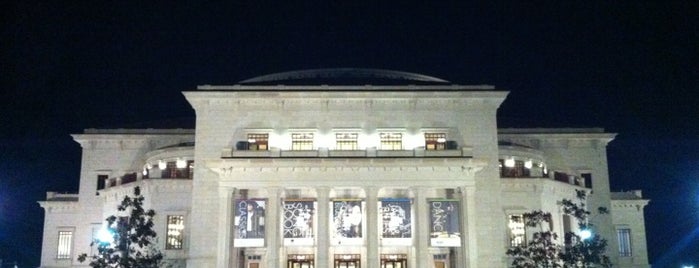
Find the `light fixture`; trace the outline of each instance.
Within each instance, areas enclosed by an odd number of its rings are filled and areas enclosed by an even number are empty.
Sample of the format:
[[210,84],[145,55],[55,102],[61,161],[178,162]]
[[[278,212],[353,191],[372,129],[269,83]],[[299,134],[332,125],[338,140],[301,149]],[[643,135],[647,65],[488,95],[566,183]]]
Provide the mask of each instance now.
[[505,168],[506,167],[511,168],[515,166],[515,162],[514,158],[509,158],[504,161]]
[[167,165],[166,162],[162,161],[164,160],[159,160],[158,164],[158,168],[162,170],[166,169]]
[[186,166],[186,161],[183,159],[177,159],[176,163],[176,167],[180,169],[185,168]]
[[254,143],[257,141],[254,139],[248,139],[248,143]]
[[113,243],[114,239],[114,236],[112,232],[108,229],[104,227],[98,231],[97,236],[98,237],[96,237],[99,242],[105,244],[109,244]]
[[148,169],[146,168],[144,168],[142,173],[144,176],[148,175]]
[[586,229],[580,231],[580,238],[583,240],[585,240],[591,237],[592,236],[592,232],[590,230]]
[[533,167],[533,163],[532,160],[528,160],[524,162],[524,167],[528,169],[530,169]]
[[153,167],[151,163],[149,162],[147,163],[146,164],[146,169],[152,169]]
[[445,143],[446,141],[446,139],[444,138],[438,138],[437,141],[439,143]]
[[543,167],[543,172],[544,174],[548,174],[548,170],[545,164]]

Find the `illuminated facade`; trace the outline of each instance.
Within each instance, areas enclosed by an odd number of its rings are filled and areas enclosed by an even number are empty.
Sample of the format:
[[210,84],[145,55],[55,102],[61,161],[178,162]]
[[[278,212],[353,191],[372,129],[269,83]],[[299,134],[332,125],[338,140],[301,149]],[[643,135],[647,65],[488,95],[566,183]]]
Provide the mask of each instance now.
[[[538,208],[554,213],[553,231],[575,231],[575,221],[562,216],[556,201],[574,196],[576,189],[590,189],[589,207],[609,206],[614,214],[591,217],[610,244],[610,256],[623,267],[648,267],[641,208],[648,202],[640,197],[617,202],[610,190],[605,147],[615,136],[600,129],[497,129],[496,112],[508,93],[487,85],[465,86],[428,76],[394,71],[358,69],[324,69],[273,74],[249,79],[232,86],[203,86],[183,93],[197,114],[195,129],[89,129],[72,137],[84,148],[79,194],[48,194],[46,201],[39,202],[46,212],[42,258],[42,267],[77,267],[76,255],[95,251],[89,245],[100,229],[106,216],[114,214],[117,202],[139,185],[146,198],[146,206],[157,211],[156,230],[169,263],[176,267],[244,267],[248,268],[295,267],[385,267],[507,267],[508,259],[505,253],[508,246],[526,242],[527,234],[521,223],[521,214]],[[635,212],[624,208],[629,202],[639,206]]]

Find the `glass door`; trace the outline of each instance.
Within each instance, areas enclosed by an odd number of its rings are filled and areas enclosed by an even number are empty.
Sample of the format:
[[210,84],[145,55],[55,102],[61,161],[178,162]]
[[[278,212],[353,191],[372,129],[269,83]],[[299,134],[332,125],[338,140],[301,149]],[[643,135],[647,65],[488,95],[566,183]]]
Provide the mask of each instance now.
[[361,262],[360,264],[361,259],[359,254],[337,254],[339,255],[335,255],[334,264],[334,268],[361,268]]

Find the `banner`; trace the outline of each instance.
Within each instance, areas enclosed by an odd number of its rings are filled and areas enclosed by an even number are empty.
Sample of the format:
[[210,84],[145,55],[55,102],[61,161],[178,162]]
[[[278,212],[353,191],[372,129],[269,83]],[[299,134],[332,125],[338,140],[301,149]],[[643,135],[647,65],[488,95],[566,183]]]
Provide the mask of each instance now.
[[338,244],[347,243],[355,244],[358,241],[349,241],[352,239],[356,240],[357,239],[361,240],[363,232],[363,201],[356,199],[358,200],[333,200],[332,205],[333,212],[332,216],[333,230],[332,228],[333,237]]
[[315,201],[309,199],[301,200],[285,200],[283,203],[282,214],[282,231],[285,245],[313,245],[314,231]]
[[411,199],[382,199],[380,209],[380,217],[382,225],[382,238],[411,238],[412,229],[411,210]]
[[436,247],[461,247],[460,219],[460,208],[458,200],[440,199],[428,200],[430,215],[430,245]]
[[265,218],[266,199],[239,199],[235,201],[235,217],[234,224],[235,228],[234,237],[234,247],[264,247],[265,230],[265,226],[264,222]]

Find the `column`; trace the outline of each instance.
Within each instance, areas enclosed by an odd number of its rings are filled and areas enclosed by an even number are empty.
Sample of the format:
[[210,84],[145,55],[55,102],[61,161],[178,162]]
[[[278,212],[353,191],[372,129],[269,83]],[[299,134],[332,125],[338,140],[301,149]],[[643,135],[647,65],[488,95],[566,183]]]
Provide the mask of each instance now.
[[414,187],[413,189],[415,196],[415,216],[416,232],[414,235],[414,241],[416,241],[416,267],[433,267],[429,262],[432,259],[429,252],[429,219],[430,217],[426,198],[427,196],[427,187]]
[[366,236],[367,246],[367,268],[378,268],[380,263],[379,256],[379,234],[378,227],[379,229],[378,218],[378,201],[377,197],[378,193],[378,188],[374,187],[368,187],[364,189],[366,193],[366,220],[367,232]]
[[330,208],[329,203],[329,187],[316,187],[317,197],[317,206],[316,210],[317,216],[316,229],[317,227],[316,242],[316,267],[331,267],[328,254],[329,250],[329,212]]
[[217,267],[232,267],[232,263],[237,263],[237,254],[231,254],[231,250],[233,246],[231,242],[233,238],[232,239],[233,200],[233,196],[236,188],[228,187],[219,187],[219,214],[218,233],[218,241],[217,252],[218,250],[217,259]]
[[281,188],[277,187],[268,187],[268,201],[265,213],[265,238],[267,242],[266,246],[267,248],[267,267],[282,267],[280,261],[279,250],[281,243],[280,232],[279,234],[280,224],[280,194]]
[[475,187],[459,187],[461,198],[460,197],[462,212],[461,210],[462,224],[462,247],[460,252],[462,256],[461,263],[467,264],[467,267],[478,267],[476,226],[475,217],[476,210],[475,205]]

